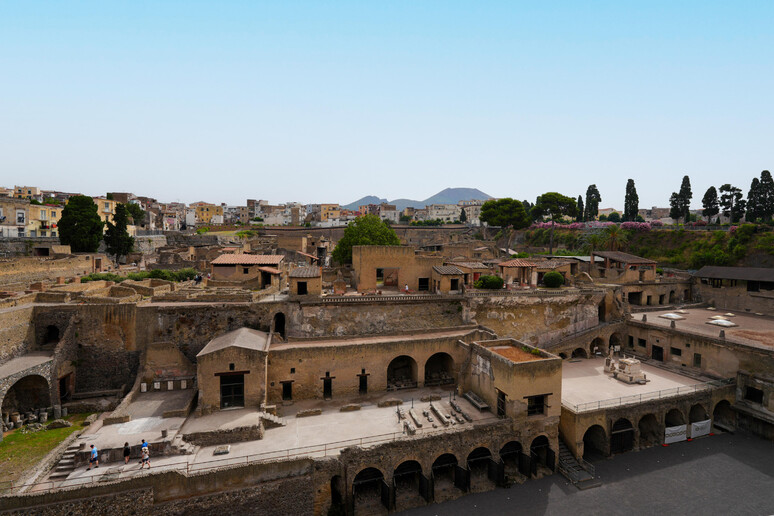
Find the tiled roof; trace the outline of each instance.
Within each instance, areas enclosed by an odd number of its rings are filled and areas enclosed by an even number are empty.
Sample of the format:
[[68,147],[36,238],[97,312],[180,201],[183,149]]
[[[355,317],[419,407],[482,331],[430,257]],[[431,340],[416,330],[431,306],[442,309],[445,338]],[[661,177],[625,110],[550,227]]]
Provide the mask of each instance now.
[[269,273],[274,275],[278,275],[282,273],[281,272],[280,270],[276,268],[266,267],[258,267],[258,270],[264,272]]
[[289,275],[290,278],[315,278],[321,276],[321,271],[319,267],[315,266],[311,266],[307,267],[298,267],[292,270]]
[[501,267],[535,267],[536,265],[535,263],[527,260],[521,259],[515,259],[497,264]]
[[741,280],[750,281],[757,281],[774,282],[774,268],[737,267],[708,266],[704,266],[693,275],[700,278]]
[[459,261],[461,262],[454,261],[448,265],[451,265],[468,268],[469,269],[489,269],[487,266],[480,262],[467,262]]
[[318,260],[319,262],[319,258],[318,257],[301,251],[297,251],[297,253],[303,256],[310,258],[314,260]]
[[259,351],[267,351],[269,343],[268,334],[264,332],[247,328],[240,328],[220,336],[210,341],[197,355],[197,357],[205,355],[230,347],[237,347]]
[[569,260],[564,260],[550,259],[548,260],[536,261],[536,267],[540,269],[555,269],[573,263],[573,262]]
[[239,254],[222,254],[210,263],[212,264],[217,265],[278,265],[283,260],[284,256],[282,255],[261,255]]
[[433,266],[433,270],[442,275],[462,275],[463,273],[459,268],[449,265],[444,266]]
[[630,264],[655,264],[655,261],[618,251],[594,251],[594,255],[620,262]]

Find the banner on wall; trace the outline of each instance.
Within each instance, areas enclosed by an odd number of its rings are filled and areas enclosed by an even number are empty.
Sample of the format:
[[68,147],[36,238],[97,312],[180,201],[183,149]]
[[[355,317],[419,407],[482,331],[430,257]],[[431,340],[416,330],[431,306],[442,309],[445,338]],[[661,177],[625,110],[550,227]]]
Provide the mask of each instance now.
[[711,420],[704,420],[706,421],[695,422],[691,424],[691,438],[694,438],[710,434],[711,428]]
[[669,444],[687,440],[687,425],[679,425],[681,426],[666,427],[665,432],[665,444]]

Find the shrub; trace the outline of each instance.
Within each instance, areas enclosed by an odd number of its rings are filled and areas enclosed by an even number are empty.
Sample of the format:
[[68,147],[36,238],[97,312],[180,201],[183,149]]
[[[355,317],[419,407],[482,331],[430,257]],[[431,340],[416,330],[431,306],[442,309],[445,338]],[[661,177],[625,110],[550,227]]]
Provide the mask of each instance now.
[[504,282],[502,278],[498,276],[492,275],[483,275],[474,283],[474,287],[478,289],[501,289]]
[[82,277],[80,282],[85,283],[95,281],[111,281],[119,283],[128,278],[126,278],[113,273],[94,273]]
[[552,271],[547,273],[543,277],[543,282],[546,287],[551,288],[557,288],[561,287],[564,283],[564,278],[562,274],[556,271]]

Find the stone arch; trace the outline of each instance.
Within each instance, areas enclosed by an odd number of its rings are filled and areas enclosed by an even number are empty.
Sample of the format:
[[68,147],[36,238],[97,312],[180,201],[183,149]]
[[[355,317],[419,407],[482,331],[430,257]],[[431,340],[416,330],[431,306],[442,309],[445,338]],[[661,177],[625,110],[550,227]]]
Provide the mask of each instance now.
[[670,290],[668,298],[669,298],[669,304],[674,304],[677,302],[676,298],[676,294],[675,290]]
[[400,355],[392,360],[387,367],[387,390],[395,390],[409,388],[417,387],[417,362],[411,357],[407,355]]
[[530,454],[533,461],[537,461],[537,463],[547,466],[548,454],[550,447],[550,443],[547,436],[541,434],[534,438],[530,446]]
[[727,400],[723,399],[718,402],[713,410],[713,424],[721,429],[732,430],[736,427],[736,415],[731,407],[731,403]]
[[274,333],[278,335],[283,339],[286,339],[286,315],[282,312],[276,312],[273,318],[272,328]]
[[481,446],[474,449],[468,454],[466,461],[470,477],[470,486],[471,490],[476,491],[481,490],[488,480],[488,476],[489,464],[492,459],[492,454],[489,448]]
[[661,443],[663,432],[661,425],[655,415],[651,413],[641,416],[638,426],[640,436],[639,441],[639,446],[642,448],[657,445]]
[[596,337],[591,343],[589,347],[589,357],[595,356],[595,348],[603,355],[605,355],[607,351],[607,347],[603,338],[601,337]]
[[562,352],[557,355],[563,360],[566,360],[568,357],[566,353]]
[[52,406],[49,381],[44,377],[37,374],[25,376],[16,381],[4,394],[0,410],[3,414],[10,414],[16,412],[22,413],[41,408]]
[[406,460],[397,466],[393,473],[393,483],[395,491],[396,509],[401,508],[406,508],[406,505],[414,506],[421,499],[420,486],[420,478],[422,475],[422,466],[417,460]]
[[601,425],[596,424],[589,427],[583,435],[583,458],[588,461],[597,460],[608,456],[608,439],[607,434]]
[[610,448],[611,454],[623,453],[632,450],[634,446],[634,442],[635,430],[631,422],[625,418],[620,418],[613,423],[611,431],[611,446]]
[[330,484],[331,496],[331,503],[332,507],[339,507],[343,513],[344,493],[344,483],[342,478],[340,475],[336,475],[331,478]]
[[442,352],[438,352],[429,357],[425,363],[424,370],[424,385],[429,386],[453,384],[455,382],[454,371],[454,360],[448,353]]
[[436,458],[431,467],[431,472],[433,480],[434,498],[435,502],[441,502],[455,497],[458,493],[458,489],[455,485],[455,471],[458,465],[458,460],[454,454],[449,453],[445,453]]
[[357,512],[368,513],[377,510],[382,507],[381,502],[381,488],[385,478],[383,473],[380,469],[373,467],[366,467],[359,472],[353,479],[352,486],[353,502]]
[[665,426],[668,427],[678,426],[686,424],[686,422],[683,412],[676,408],[673,408],[666,413],[665,420]]
[[689,423],[693,423],[702,421],[706,421],[709,417],[708,413],[702,404],[696,404],[691,407],[689,413]]
[[500,458],[504,464],[507,471],[518,471],[519,457],[523,452],[523,445],[518,441],[509,441],[503,445],[499,452]]
[[610,335],[609,340],[609,346],[613,348],[617,345],[622,351],[623,347],[623,337],[620,333],[616,332],[615,332]]
[[587,351],[583,348],[577,348],[572,352],[571,357],[574,358],[588,358],[588,354]]

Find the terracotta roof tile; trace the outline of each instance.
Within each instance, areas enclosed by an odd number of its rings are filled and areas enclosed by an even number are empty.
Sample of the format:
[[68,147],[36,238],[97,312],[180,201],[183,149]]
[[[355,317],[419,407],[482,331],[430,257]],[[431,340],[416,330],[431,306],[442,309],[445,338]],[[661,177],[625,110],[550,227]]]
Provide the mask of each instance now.
[[222,254],[210,263],[214,265],[278,265],[283,260],[284,256],[282,255],[260,255],[238,254]]
[[444,266],[433,266],[433,270],[442,275],[462,275],[463,273],[459,268],[449,265]]
[[290,278],[315,278],[321,276],[321,271],[319,267],[315,266],[311,266],[307,267],[298,267],[292,270],[289,275]]
[[527,260],[521,259],[515,259],[497,264],[501,267],[535,267],[536,265],[535,263]]

